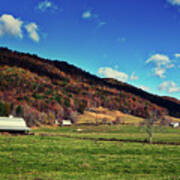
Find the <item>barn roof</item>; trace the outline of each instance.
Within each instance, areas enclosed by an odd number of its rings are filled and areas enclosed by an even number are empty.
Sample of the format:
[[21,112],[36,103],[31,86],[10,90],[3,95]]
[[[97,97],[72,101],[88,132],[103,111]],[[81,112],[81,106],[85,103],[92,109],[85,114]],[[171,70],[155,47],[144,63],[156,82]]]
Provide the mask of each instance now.
[[63,120],[62,123],[62,125],[72,125],[72,124],[71,120]]
[[23,118],[16,118],[11,116],[9,117],[0,117],[0,131],[28,131],[30,130],[27,126]]

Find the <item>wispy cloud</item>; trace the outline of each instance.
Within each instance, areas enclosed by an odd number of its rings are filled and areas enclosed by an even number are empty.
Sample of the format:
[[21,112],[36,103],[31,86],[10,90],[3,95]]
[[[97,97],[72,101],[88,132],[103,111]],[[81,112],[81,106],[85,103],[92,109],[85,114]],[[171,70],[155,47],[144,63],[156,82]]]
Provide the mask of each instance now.
[[100,18],[99,14],[95,13],[91,10],[87,10],[83,12],[81,16],[82,19],[86,20],[90,20],[94,22],[96,24],[97,28],[99,28],[107,24],[107,23]]
[[170,4],[180,6],[180,0],[168,0],[166,1],[170,3]]
[[0,36],[8,35],[20,38],[22,39],[23,37],[22,29],[23,21],[19,20],[21,19],[16,18],[9,14],[5,14],[0,17]]
[[38,27],[36,23],[31,23],[25,26],[25,27],[29,35],[29,36],[33,41],[38,42],[39,42],[40,38],[37,32],[38,31]]
[[37,7],[37,9],[38,9],[43,12],[47,10],[54,10],[52,11],[58,10],[58,6],[54,4],[54,3],[48,0],[47,0],[40,2]]
[[165,72],[166,74],[167,69],[170,69],[174,67],[174,64],[171,64],[171,61],[168,56],[161,54],[154,54],[156,55],[152,55],[149,59],[146,60],[146,64],[152,63],[151,64],[155,65],[155,68],[154,66],[153,71],[154,75],[159,76],[157,77],[164,78],[165,76]]
[[169,93],[171,93],[180,92],[180,87],[173,81],[166,81],[162,83],[158,86],[158,89],[161,91],[165,91]]
[[164,75],[166,72],[166,68],[164,67],[155,67],[153,70],[155,75],[161,78],[165,78],[165,75]]
[[180,58],[180,53],[176,53],[174,56],[177,58]]
[[128,76],[127,74],[123,72],[119,72],[118,70],[110,68],[111,67],[101,67],[100,69],[99,67],[98,73],[104,77],[108,78],[112,78],[116,79],[120,81],[126,82],[128,80]]
[[84,11],[82,14],[82,18],[84,19],[88,19],[92,18],[92,14],[90,10],[86,10],[88,11]]
[[133,72],[130,77],[130,80],[135,81],[136,81],[140,78],[136,75],[135,76],[135,72]]
[[165,65],[171,62],[170,61],[170,60],[168,56],[161,54],[156,54],[152,56],[145,62],[148,63],[153,62],[154,63],[158,66]]
[[102,21],[100,21],[97,26],[100,28],[101,27],[107,24],[106,22]]

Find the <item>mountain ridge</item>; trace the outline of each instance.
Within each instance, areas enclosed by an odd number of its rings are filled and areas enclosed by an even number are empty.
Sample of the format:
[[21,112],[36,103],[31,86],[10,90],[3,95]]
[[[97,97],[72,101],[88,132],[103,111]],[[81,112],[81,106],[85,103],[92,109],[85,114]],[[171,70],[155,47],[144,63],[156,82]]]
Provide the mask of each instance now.
[[[0,85],[0,92],[1,96],[0,99],[3,103],[12,104],[15,108],[9,108],[8,112],[17,115],[17,108],[20,107],[24,110],[18,114],[25,117],[30,125],[37,125],[41,124],[52,123],[57,119],[60,121],[64,118],[72,118],[74,112],[83,113],[85,108],[101,106],[111,109],[115,109],[134,115],[142,117],[146,117],[145,109],[148,109],[149,112],[154,111],[158,111],[159,114],[168,114],[175,117],[180,117],[180,100],[170,97],[165,97],[151,94],[126,83],[121,82],[111,78],[100,78],[64,61],[52,60],[41,58],[36,55],[31,55],[27,53],[22,53],[10,50],[7,48],[0,48],[0,63],[1,71],[0,76],[1,80]],[[26,117],[27,109],[34,112],[37,117],[37,122],[30,120]],[[43,115],[45,117],[46,121],[38,116]],[[23,73],[31,79],[30,82],[23,74]],[[21,90],[19,90],[17,82],[21,85]],[[52,121],[50,119],[51,116]]]

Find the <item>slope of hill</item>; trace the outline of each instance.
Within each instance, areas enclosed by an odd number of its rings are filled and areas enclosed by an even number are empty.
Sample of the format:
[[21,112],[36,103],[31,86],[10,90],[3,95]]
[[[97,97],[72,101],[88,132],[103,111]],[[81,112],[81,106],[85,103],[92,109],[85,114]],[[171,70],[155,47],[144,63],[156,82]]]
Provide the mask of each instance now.
[[168,114],[175,117],[180,117],[180,101],[173,98],[156,96],[134,87],[125,83],[123,83],[113,79],[103,79],[93,75],[65,62],[53,61],[37,57],[39,56],[12,51],[6,48],[0,48],[0,115],[5,115],[12,114],[16,116],[23,116],[27,122],[29,126],[45,124],[53,124],[56,119],[60,121],[64,118],[69,118],[76,122],[76,117],[77,113],[83,113],[86,108],[102,106],[111,110],[117,110],[137,116],[142,117],[147,117],[147,112],[152,112],[156,111],[157,115]]
[[[78,124],[82,124],[80,125],[87,124],[121,124],[125,125],[129,124],[134,125],[139,125],[139,124],[144,122],[144,119],[140,117],[135,116],[123,113],[117,110],[109,110],[100,106],[101,107],[96,108],[92,108],[83,112],[85,113],[78,116],[78,121],[75,123]],[[168,118],[171,119],[171,117]]]

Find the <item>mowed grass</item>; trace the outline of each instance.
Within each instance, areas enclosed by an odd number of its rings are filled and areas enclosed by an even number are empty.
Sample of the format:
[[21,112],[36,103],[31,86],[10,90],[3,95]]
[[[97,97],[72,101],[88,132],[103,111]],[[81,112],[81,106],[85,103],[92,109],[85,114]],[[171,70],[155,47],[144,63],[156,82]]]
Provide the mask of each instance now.
[[[73,126],[68,128],[66,127],[43,128],[34,130],[36,136],[22,136],[0,135],[0,179],[5,180],[10,179],[15,180],[23,179],[41,180],[78,179],[88,180],[101,179],[109,180],[115,179],[147,179],[151,180],[155,179],[180,179],[180,146],[168,145],[152,145],[140,143],[131,143],[107,141],[89,140],[76,139],[76,137],[82,137],[86,136],[91,137],[98,138],[99,136],[108,138],[112,137],[121,138],[140,138],[145,135],[144,129],[139,127],[127,126],[85,126],[79,127]],[[166,129],[157,129],[156,131],[161,135],[160,140],[166,133],[169,141],[173,142],[177,135],[176,142],[180,142],[179,129],[174,129],[168,128]],[[84,132],[78,133],[77,128],[81,128]],[[46,135],[39,135],[46,132]]]
[[[127,125],[115,125],[111,126],[107,125],[102,125],[98,126],[80,126],[64,127],[60,127],[46,128],[46,127],[39,129],[34,130],[34,132],[39,133],[49,133],[49,135],[53,134],[54,135],[62,135],[75,138],[75,137],[86,138],[96,138],[94,139],[103,138],[110,139],[114,138],[118,140],[138,140],[142,141],[147,139],[149,137],[148,136],[146,132],[146,127],[135,126]],[[155,126],[153,129],[153,141],[156,142],[176,142],[180,143],[180,128],[174,129],[170,127],[165,127]],[[80,132],[77,131],[80,129]]]

